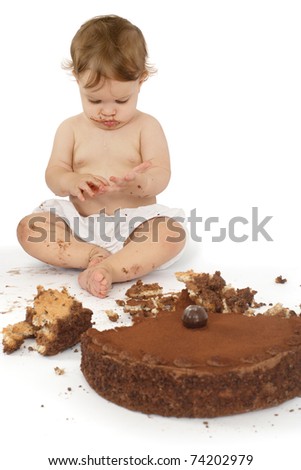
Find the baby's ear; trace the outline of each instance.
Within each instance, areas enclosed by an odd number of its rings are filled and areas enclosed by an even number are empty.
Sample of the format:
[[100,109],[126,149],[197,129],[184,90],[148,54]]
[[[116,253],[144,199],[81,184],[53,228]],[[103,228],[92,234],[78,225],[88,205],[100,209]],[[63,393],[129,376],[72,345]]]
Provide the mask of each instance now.
[[143,72],[140,77],[139,80],[139,92],[140,90],[140,89],[142,85],[148,78],[148,74],[147,72]]
[[149,75],[147,71],[145,71],[140,75],[139,82],[140,86],[148,79]]

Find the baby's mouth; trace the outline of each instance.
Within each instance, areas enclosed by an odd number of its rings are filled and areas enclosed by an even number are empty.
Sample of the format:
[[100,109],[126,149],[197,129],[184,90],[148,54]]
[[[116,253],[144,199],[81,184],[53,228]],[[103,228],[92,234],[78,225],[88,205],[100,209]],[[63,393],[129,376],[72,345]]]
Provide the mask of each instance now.
[[98,123],[105,125],[107,127],[113,127],[119,124],[119,121],[118,121],[114,119],[104,119],[92,117],[90,117],[91,120]]

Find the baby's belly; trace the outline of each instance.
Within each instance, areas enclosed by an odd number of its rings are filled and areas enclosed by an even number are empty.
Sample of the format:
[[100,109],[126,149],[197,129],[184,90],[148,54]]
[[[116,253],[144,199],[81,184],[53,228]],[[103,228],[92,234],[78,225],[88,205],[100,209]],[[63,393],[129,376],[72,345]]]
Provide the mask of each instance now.
[[144,206],[156,203],[156,197],[140,198],[111,193],[111,195],[105,196],[103,195],[98,197],[90,198],[83,202],[78,200],[79,199],[70,195],[70,200],[74,205],[77,210],[81,215],[86,216],[99,213],[100,211],[104,212],[108,215],[112,215],[116,210],[124,208],[131,208],[135,207]]

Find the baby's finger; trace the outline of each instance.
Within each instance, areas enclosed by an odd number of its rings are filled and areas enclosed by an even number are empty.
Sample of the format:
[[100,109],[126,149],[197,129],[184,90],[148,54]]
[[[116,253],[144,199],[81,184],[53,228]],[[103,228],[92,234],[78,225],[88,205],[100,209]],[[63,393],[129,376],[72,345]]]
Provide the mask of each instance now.
[[152,165],[153,164],[149,161],[145,161],[134,168],[133,171],[137,173],[141,173],[145,171],[151,167]]
[[80,189],[82,193],[83,191],[87,193],[90,197],[93,197],[95,193],[95,192],[88,182],[84,182],[79,185],[79,189]]
[[95,194],[102,194],[109,191],[109,187],[111,186],[102,185],[100,186],[97,188],[96,187]]
[[124,180],[128,182],[132,181],[134,180],[136,176],[136,172],[132,172],[128,173],[126,176],[125,174]]
[[109,179],[110,181],[119,186],[121,186],[123,182],[123,178],[112,176]]
[[102,185],[108,186],[109,184],[109,182],[103,177],[97,175],[95,176],[94,177],[95,181],[96,179],[96,183],[99,187],[100,186],[99,183],[104,184]]
[[93,194],[93,195],[99,192],[102,188],[107,187],[103,184],[99,184],[95,185],[94,183],[87,182],[89,183],[87,183],[90,189],[92,190]]
[[82,191],[79,188],[78,191],[75,192],[74,196],[76,196],[80,201],[84,202],[85,200],[85,198]]

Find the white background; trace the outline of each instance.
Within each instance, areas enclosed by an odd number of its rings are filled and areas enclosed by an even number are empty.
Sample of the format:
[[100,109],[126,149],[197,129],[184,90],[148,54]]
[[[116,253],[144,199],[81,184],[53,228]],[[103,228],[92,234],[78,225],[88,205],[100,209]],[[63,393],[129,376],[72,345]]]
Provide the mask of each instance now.
[[[203,220],[197,223],[197,232],[204,240],[196,254],[204,264],[252,267],[255,273],[257,268],[275,266],[281,275],[291,268],[297,269],[301,280],[300,261],[300,182],[299,163],[301,151],[300,126],[301,120],[301,6],[299,1],[189,0],[184,1],[98,0],[66,0],[43,2],[36,0],[1,2],[0,11],[1,74],[0,79],[1,125],[1,150],[0,197],[2,218],[1,247],[17,244],[15,230],[19,220],[45,199],[52,196],[44,181],[44,172],[51,150],[54,133],[62,120],[81,111],[77,85],[61,67],[61,62],[69,56],[69,48],[72,37],[83,22],[96,15],[114,13],[127,18],[141,28],[148,44],[150,58],[159,72],[142,86],[138,108],[157,117],[166,132],[171,152],[173,175],[169,187],[159,198],[159,203],[184,207],[188,214],[194,209]],[[238,215],[250,221],[248,225],[236,225],[237,237],[246,234],[250,237],[243,243],[235,243],[228,238],[222,243],[212,243],[212,236],[218,235],[220,227],[227,227],[230,219]],[[274,240],[268,243],[260,234],[257,243],[251,239],[251,207],[258,207],[259,219],[274,216],[265,228]],[[219,217],[220,223],[210,232],[204,232],[204,220],[208,217]],[[107,451],[103,440],[102,452]]]

